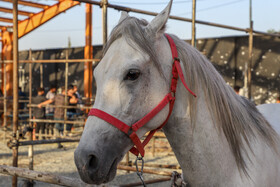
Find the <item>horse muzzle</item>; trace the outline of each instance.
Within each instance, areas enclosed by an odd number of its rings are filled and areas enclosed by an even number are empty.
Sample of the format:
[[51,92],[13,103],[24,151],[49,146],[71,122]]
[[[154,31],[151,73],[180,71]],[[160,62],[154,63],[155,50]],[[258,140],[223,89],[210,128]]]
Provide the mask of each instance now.
[[75,163],[81,178],[85,183],[92,184],[97,184],[97,185],[111,181],[115,176],[116,174],[117,166],[118,162],[122,159],[119,157],[113,157],[112,159],[112,155],[105,156],[99,155],[93,152],[88,151],[84,149],[77,148],[75,151],[74,155]]

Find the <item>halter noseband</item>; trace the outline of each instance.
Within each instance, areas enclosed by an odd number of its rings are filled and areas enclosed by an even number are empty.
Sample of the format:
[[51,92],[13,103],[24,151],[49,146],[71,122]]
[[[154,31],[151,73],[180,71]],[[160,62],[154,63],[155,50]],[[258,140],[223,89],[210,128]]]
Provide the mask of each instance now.
[[[196,96],[188,87],[185,81],[183,73],[180,64],[180,59],[178,58],[178,54],[176,46],[173,40],[169,35],[165,34],[165,35],[169,42],[172,54],[173,61],[172,70],[172,77],[170,91],[156,107],[147,114],[141,119],[132,125],[130,126],[109,114],[101,110],[94,108],[90,110],[88,116],[95,116],[109,123],[117,128],[121,131],[128,135],[130,139],[131,139],[135,146],[130,149],[130,152],[137,156],[140,153],[143,158],[145,153],[144,148],[150,140],[156,131],[162,128],[167,122],[172,112],[175,100],[175,95],[179,76],[185,88],[195,97]],[[166,119],[157,129],[151,130],[146,138],[142,143],[136,133],[138,129],[139,129],[147,123],[163,109],[168,103],[170,103],[169,107],[169,111],[168,115]]]

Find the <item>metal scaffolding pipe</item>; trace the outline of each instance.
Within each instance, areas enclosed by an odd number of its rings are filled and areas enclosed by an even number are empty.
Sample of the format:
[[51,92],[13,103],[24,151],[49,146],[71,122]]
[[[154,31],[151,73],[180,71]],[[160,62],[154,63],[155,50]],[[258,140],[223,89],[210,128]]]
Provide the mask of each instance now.
[[[248,52],[248,65],[247,74],[248,74],[247,78],[248,94],[248,99],[252,99],[252,69],[253,57],[252,59],[253,53],[253,34],[252,29],[249,33],[249,39],[248,43],[249,41]],[[253,28],[253,21],[251,21],[250,27]]]
[[[149,169],[143,169],[143,173],[155,174],[157,175],[170,176],[171,178],[172,173],[167,171],[161,171]],[[126,166],[122,165],[118,165],[117,168],[121,170],[133,171],[137,171],[135,167]]]
[[[65,71],[65,91],[64,104],[67,105],[68,103],[68,75],[69,69],[68,58],[69,54],[68,53],[68,48],[66,51],[66,56]],[[64,108],[64,121],[67,121],[67,108]],[[66,135],[66,123],[64,123],[64,135]]]
[[[153,16],[155,16],[159,13],[148,11],[146,11],[138,9],[121,6],[108,3],[108,7],[111,8],[122,11],[139,13]],[[245,32],[249,32],[249,29],[246,28],[246,29],[238,27],[231,26],[215,23],[198,20],[196,20],[196,23],[205,25],[217,27],[221,28],[228,29]],[[74,0],[77,1],[100,6],[102,5],[102,3],[101,1],[83,0]],[[169,18],[172,19],[181,21],[192,22],[192,19],[176,16],[174,16],[170,15]],[[253,29],[253,33],[256,33],[269,36],[280,37],[280,35],[278,34],[272,34],[259,31],[254,31]]]
[[59,123],[70,124],[74,124],[81,125],[85,124],[85,121],[71,121],[57,120],[53,120],[39,119],[31,119],[28,121],[34,122],[38,122],[53,123]]
[[4,77],[3,75],[4,81],[3,79],[4,83],[4,89],[3,87],[4,95],[3,105],[4,109],[4,117],[3,115],[4,121],[4,139],[6,142],[7,130],[7,114],[6,116],[7,112],[7,92],[6,88],[7,78],[6,79],[7,74],[5,70],[6,69],[6,65],[5,63],[3,67],[4,73]]
[[107,41],[107,35],[108,37],[107,31],[108,33],[107,20],[107,10],[108,0],[102,0],[102,16],[103,32],[103,45],[105,45]]
[[[33,82],[32,73],[32,63],[29,63],[29,104],[33,103],[32,102],[32,80]],[[30,145],[28,151],[29,167],[30,170],[33,170],[34,162],[34,156],[33,158],[34,152],[33,145]],[[33,131],[29,133],[29,140],[32,141],[33,141]],[[32,60],[32,52],[30,48],[29,53],[29,60]],[[33,117],[32,116],[32,108],[29,108],[29,118]],[[29,186],[33,187],[33,182],[31,179],[29,182]],[[33,129],[33,126],[31,121],[29,121],[29,127],[31,127]]]
[[[13,0],[13,141],[17,142],[18,120],[18,2],[17,0]],[[16,167],[18,166],[18,148],[16,145],[13,149],[13,166]],[[12,182],[12,186],[15,187],[17,187],[17,177],[15,176],[13,176]]]
[[[66,60],[64,59],[53,59],[49,60],[19,60],[19,63],[66,63]],[[68,59],[68,63],[81,63],[91,61],[89,62],[96,63],[100,61],[100,59],[99,59]],[[6,64],[13,63],[13,60],[1,60],[0,63],[4,63]]]
[[196,37],[196,29],[195,25],[196,19],[196,0],[193,0],[192,3],[192,37],[191,44],[194,48],[195,47]]
[[[158,179],[145,180],[145,184],[150,184],[162,182],[169,181],[171,180],[171,177],[167,177]],[[127,184],[121,185],[119,186],[121,187],[127,187],[140,186],[144,183],[140,182],[136,182],[134,183]]]
[[16,144],[15,144],[8,142],[8,147],[22,146],[39,145],[48,144],[61,143],[78,142],[81,140],[79,139],[62,139],[58,138],[58,139],[40,140],[28,141],[20,141]]
[[[42,106],[42,107],[46,107],[47,106],[47,107],[54,108],[60,108],[75,109],[90,109],[93,107],[79,106],[74,106],[60,105],[46,105],[46,106]],[[35,108],[39,106],[36,104],[28,104],[27,107],[31,108]]]
[[252,68],[253,58],[252,60],[253,52],[253,28],[252,11],[252,0],[250,0],[249,3],[249,23],[250,27],[249,34],[249,39],[248,44],[249,42],[248,51],[248,62],[247,77],[248,95],[248,99],[252,99]]
[[[168,169],[177,169],[177,170],[181,169],[180,165],[175,165],[161,164],[145,163],[145,167],[161,168]],[[135,166],[135,163],[131,162],[129,162],[125,161],[127,162],[122,162],[118,165],[134,166]]]

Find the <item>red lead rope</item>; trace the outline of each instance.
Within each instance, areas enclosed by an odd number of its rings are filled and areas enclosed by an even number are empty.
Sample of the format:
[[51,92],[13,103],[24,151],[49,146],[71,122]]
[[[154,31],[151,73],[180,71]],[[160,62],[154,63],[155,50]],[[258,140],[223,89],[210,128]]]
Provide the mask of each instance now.
[[[169,35],[165,34],[165,35],[169,42],[171,48],[172,56],[174,62],[172,68],[172,79],[171,84],[170,91],[158,105],[141,119],[132,125],[130,126],[109,114],[101,110],[94,108],[90,110],[88,116],[95,116],[105,121],[114,126],[129,136],[135,146],[131,148],[130,152],[137,156],[140,154],[143,158],[145,153],[144,148],[150,140],[156,131],[162,128],[167,122],[172,112],[175,100],[175,95],[179,76],[185,88],[195,97],[196,96],[188,87],[185,81],[180,64],[180,60],[179,60],[176,46],[173,40]],[[145,140],[144,140],[142,144],[136,133],[138,129],[145,125],[147,123],[163,109],[169,102],[169,113],[166,119],[158,128],[151,131],[149,133]]]

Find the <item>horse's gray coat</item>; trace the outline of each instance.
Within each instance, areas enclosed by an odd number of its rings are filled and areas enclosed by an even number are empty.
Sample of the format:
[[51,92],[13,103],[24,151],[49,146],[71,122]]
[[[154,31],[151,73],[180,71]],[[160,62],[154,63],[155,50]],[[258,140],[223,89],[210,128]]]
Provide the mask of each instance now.
[[[236,94],[224,81],[209,61],[195,49],[175,36],[171,35],[177,46],[184,75],[189,86],[199,97],[195,98],[187,92],[179,80],[177,89],[176,100],[173,112],[164,130],[182,169],[184,178],[193,186],[277,186],[280,182],[280,165],[278,152],[279,144],[279,136],[252,103]],[[172,58],[169,43],[163,35],[165,24],[169,16],[172,0],[169,4],[159,15],[155,17],[151,23],[131,17],[123,13],[118,25],[114,29],[104,51],[104,56],[94,72],[97,85],[97,92],[94,107],[102,110],[130,125],[137,121],[154,108],[164,97],[168,93],[171,79]],[[89,116],[80,143],[75,152],[75,161],[81,177],[85,182],[99,184],[112,180],[116,172],[116,166],[126,152],[133,146],[131,140],[123,133],[111,125],[96,117]],[[157,128],[166,118],[169,106],[166,106],[163,110],[136,133],[141,138],[147,131]],[[124,79],[129,69],[137,69],[142,73],[137,80],[129,81]]]

